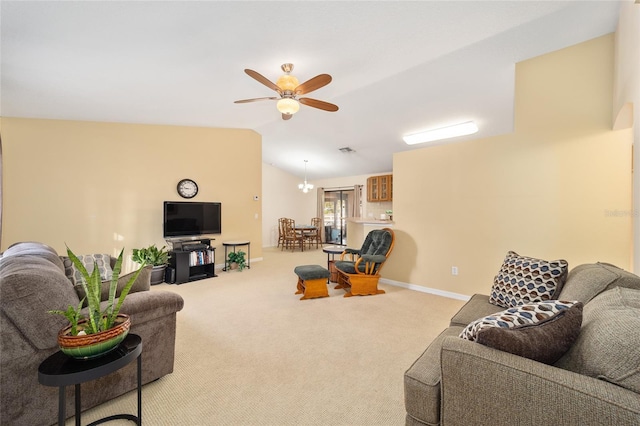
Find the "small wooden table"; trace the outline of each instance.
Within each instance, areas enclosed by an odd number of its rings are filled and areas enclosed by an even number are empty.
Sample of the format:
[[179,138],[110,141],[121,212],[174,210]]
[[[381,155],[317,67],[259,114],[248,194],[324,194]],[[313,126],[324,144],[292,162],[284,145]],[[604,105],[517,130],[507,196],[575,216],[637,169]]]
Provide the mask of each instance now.
[[87,426],[91,426],[118,419],[127,419],[141,426],[142,402],[141,394],[142,388],[142,368],[141,364],[142,342],[141,338],[137,335],[129,333],[116,349],[102,357],[86,360],[78,360],[68,356],[59,350],[41,363],[38,369],[38,380],[40,384],[59,388],[58,426],[65,426],[66,410],[65,386],[70,385],[75,385],[75,426],[81,426],[81,383],[97,379],[116,371],[137,359],[137,386],[138,408],[137,416],[130,414],[118,414],[100,419]]

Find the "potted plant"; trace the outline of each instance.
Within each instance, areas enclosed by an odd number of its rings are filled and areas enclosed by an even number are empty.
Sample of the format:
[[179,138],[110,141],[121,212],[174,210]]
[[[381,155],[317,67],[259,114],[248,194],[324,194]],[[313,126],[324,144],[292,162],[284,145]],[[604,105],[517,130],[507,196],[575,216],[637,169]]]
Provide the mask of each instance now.
[[246,253],[240,250],[236,252],[235,251],[228,254],[228,262],[231,269],[237,269],[241,272],[246,266],[246,259],[245,257]]
[[[74,265],[81,273],[83,277],[81,284],[86,295],[80,302],[77,307],[69,306],[66,311],[56,310],[49,311],[50,313],[64,315],[71,324],[58,333],[58,343],[63,353],[76,358],[91,358],[103,355],[115,348],[126,336],[130,327],[130,319],[128,315],[119,313],[121,306],[146,263],[141,266],[132,276],[123,288],[116,301],[116,292],[123,259],[123,249],[120,253],[113,268],[113,274],[109,286],[109,293],[108,302],[105,309],[100,310],[102,283],[99,268],[95,267],[90,275],[84,265],[67,246],[67,253]],[[88,316],[86,318],[81,311],[86,299]]]
[[144,265],[145,264],[153,265],[150,284],[153,285],[164,282],[165,270],[169,262],[170,254],[164,245],[161,249],[158,249],[155,244],[148,247],[139,249],[133,249],[133,253],[132,258],[134,262]]

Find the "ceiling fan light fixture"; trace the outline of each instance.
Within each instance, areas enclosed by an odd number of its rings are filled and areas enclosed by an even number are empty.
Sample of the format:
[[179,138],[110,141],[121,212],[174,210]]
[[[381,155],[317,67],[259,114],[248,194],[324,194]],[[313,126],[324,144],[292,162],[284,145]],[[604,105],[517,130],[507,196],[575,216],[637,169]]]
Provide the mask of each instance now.
[[287,114],[292,115],[298,111],[300,107],[299,103],[295,99],[287,98],[282,98],[277,103],[277,110],[283,114]]
[[298,79],[296,77],[289,74],[285,74],[277,79],[276,85],[283,91],[288,91],[293,92],[296,87],[298,87],[299,83]]
[[403,136],[403,140],[409,145],[430,142],[445,139],[461,136],[473,134],[478,131],[477,125],[472,121],[466,122],[450,126],[425,131],[409,135]]
[[335,112],[339,110],[338,106],[330,103],[315,99],[303,97],[298,99],[298,96],[304,95],[327,85],[332,81],[332,77],[328,74],[320,74],[300,84],[297,78],[290,74],[293,69],[293,64],[289,63],[285,63],[281,67],[284,74],[274,83],[256,71],[249,69],[243,70],[247,75],[272,90],[278,93],[279,97],[268,97],[245,99],[234,101],[234,103],[246,103],[265,100],[278,100],[277,105],[278,112],[281,112],[283,120],[290,120],[300,107],[300,103],[310,107],[330,112]]

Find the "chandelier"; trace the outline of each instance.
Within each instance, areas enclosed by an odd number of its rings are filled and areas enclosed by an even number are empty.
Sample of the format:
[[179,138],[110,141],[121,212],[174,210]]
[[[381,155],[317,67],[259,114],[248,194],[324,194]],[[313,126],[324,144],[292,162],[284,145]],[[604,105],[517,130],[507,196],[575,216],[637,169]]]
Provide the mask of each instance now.
[[299,184],[298,187],[303,193],[307,193],[314,187],[313,185],[308,183],[307,180],[307,164],[308,160],[304,160],[305,164],[304,182]]

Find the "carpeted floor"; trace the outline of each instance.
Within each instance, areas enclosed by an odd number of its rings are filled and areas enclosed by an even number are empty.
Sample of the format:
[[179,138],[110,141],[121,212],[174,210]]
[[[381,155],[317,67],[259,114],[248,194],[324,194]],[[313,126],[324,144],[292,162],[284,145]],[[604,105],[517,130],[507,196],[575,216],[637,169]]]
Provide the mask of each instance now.
[[[293,272],[294,266],[306,264],[326,265],[326,254],[319,249],[293,253],[271,248],[263,250],[263,260],[242,271],[218,272],[218,277],[180,285],[160,284],[151,289],[177,292],[185,298],[185,307],[179,314],[174,373],[143,387],[143,425],[404,425],[403,373],[444,328],[463,302],[387,285],[379,285],[388,293],[375,296],[343,298],[344,291],[329,287],[330,297],[300,301],[295,293],[297,278]],[[136,413],[136,396],[133,392],[83,413],[83,422],[88,423],[98,418],[121,412]],[[118,421],[109,424],[131,425],[130,421]]]

